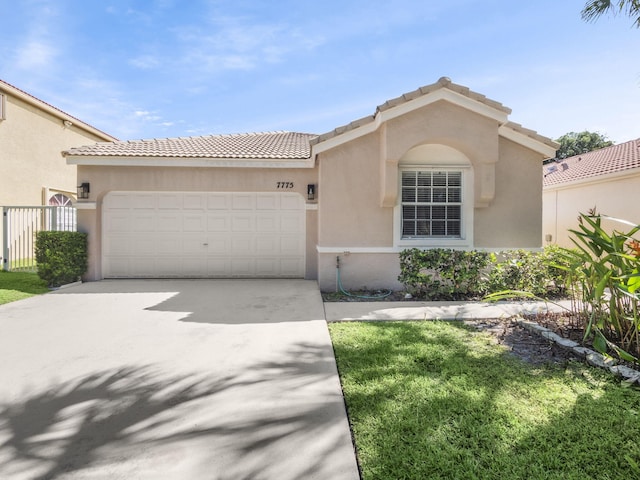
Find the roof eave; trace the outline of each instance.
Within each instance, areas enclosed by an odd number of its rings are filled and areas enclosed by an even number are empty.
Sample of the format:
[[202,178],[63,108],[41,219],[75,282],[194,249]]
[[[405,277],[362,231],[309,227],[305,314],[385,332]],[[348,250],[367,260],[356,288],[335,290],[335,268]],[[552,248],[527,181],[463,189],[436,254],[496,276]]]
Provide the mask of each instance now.
[[118,139],[96,128],[37,98],[4,81],[0,80],[0,89],[28,104],[54,116],[64,122],[69,122],[76,127],[94,135],[105,141],[115,141]]
[[576,186],[581,186],[589,184],[593,184],[604,183],[615,179],[632,177],[636,176],[640,176],[640,167],[635,167],[604,174],[586,176],[576,179],[545,185],[543,183],[543,190],[546,191],[568,189],[572,188]]
[[539,153],[546,158],[551,158],[555,157],[559,144],[551,140],[541,136],[532,131],[524,129],[518,125],[510,122],[499,126],[499,135],[534,151]]
[[81,166],[155,167],[188,167],[211,168],[314,168],[314,157],[289,159],[285,158],[216,158],[194,157],[160,157],[138,156],[107,156],[73,155],[63,151],[67,164]]
[[[446,86],[439,86],[436,90],[430,91],[419,96],[409,94],[387,102],[377,107],[375,116],[368,117],[339,128],[311,140],[312,150],[312,156],[331,149],[374,131],[383,123],[425,106],[441,101],[445,101],[459,106],[483,116],[490,118],[501,124],[507,123],[510,109],[504,107],[498,108],[459,92],[453,90]],[[423,87],[422,91],[429,87]]]

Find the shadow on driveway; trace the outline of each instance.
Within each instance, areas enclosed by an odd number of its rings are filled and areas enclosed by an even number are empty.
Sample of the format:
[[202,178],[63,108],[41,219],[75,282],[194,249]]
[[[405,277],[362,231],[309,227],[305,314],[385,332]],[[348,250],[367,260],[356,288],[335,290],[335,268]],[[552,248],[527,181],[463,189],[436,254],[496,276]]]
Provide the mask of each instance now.
[[[252,366],[255,374],[249,378],[232,375],[215,379],[191,376],[168,377],[150,367],[146,368],[133,367],[96,372],[76,380],[59,383],[44,391],[0,406],[0,477],[4,479],[110,478],[217,479],[294,479],[307,478],[356,479],[355,465],[345,464],[336,453],[341,448],[351,449],[341,437],[340,413],[344,407],[341,397],[327,395],[322,386],[330,372],[333,359],[325,357],[327,352],[312,345],[297,345],[289,354],[296,362],[266,362]],[[291,404],[281,409],[281,394],[255,395],[274,382],[286,391],[292,389],[317,391],[315,399]]]
[[133,479],[282,480],[309,478],[340,480],[355,480],[359,477],[335,361],[317,283],[300,280],[165,280],[125,280],[88,283],[0,306],[0,456],[0,478],[9,480],[54,479],[61,480],[129,478]]
[[149,310],[185,313],[181,321],[201,323],[228,324],[294,322],[325,319],[322,299],[316,282],[296,279],[222,279],[164,280],[148,279],[134,280],[124,279],[85,283],[76,287],[59,290],[53,294],[78,294],[89,293],[112,294],[162,293],[167,294],[159,303],[145,307]]

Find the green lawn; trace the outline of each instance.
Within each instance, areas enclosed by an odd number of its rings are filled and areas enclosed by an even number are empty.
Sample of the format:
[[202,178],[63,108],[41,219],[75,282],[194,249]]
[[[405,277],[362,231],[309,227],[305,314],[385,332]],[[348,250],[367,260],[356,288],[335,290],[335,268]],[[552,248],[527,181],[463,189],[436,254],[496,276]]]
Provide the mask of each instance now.
[[488,335],[470,330],[457,322],[418,322],[362,323],[330,323],[330,329],[364,480],[383,479],[603,479],[640,478],[640,391],[624,385],[608,374],[577,362],[566,367],[532,366],[509,355],[503,347],[494,344]]
[[9,272],[0,270],[0,304],[3,304],[40,294],[48,292],[47,283],[39,278],[37,274],[33,273],[13,272]]

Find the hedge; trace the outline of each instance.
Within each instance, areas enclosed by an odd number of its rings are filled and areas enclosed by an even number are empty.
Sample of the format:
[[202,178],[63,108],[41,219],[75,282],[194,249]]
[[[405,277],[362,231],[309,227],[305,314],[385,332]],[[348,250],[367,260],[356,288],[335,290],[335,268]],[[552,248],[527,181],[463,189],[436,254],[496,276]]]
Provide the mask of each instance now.
[[49,287],[56,287],[61,285],[78,281],[87,270],[87,234],[79,232],[57,231],[41,231],[36,234],[36,246],[35,250],[38,276],[48,283]]
[[567,271],[561,264],[565,263],[558,247],[550,246],[539,252],[520,250],[508,250],[495,253],[473,250],[469,251],[439,248],[423,250],[417,248],[405,250],[400,253],[400,274],[398,279],[413,296],[430,300],[462,300],[477,299],[485,295],[505,290],[514,290],[525,291],[546,298],[555,298],[567,295]]

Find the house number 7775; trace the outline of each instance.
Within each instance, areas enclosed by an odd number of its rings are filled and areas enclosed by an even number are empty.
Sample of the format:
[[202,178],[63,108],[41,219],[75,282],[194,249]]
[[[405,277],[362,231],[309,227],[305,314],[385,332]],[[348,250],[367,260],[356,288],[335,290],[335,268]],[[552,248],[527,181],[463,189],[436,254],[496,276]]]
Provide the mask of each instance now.
[[290,189],[294,188],[294,183],[292,182],[277,182],[277,189]]

